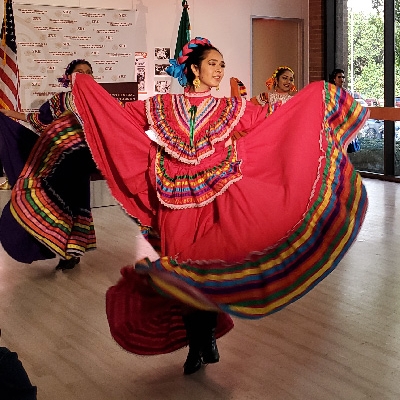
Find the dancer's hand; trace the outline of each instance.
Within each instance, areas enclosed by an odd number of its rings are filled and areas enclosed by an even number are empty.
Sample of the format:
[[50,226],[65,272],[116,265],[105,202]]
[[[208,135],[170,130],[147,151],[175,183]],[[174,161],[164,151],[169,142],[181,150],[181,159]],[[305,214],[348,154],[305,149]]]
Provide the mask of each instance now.
[[231,93],[231,97],[246,97],[247,93],[246,87],[244,85],[239,79],[235,77],[231,77],[230,80]]

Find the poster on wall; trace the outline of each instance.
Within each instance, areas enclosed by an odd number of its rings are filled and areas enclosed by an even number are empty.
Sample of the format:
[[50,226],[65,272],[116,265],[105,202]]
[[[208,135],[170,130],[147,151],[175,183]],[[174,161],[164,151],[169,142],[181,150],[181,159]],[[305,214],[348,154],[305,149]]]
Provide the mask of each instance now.
[[136,80],[138,84],[138,93],[141,94],[146,94],[146,84],[145,86],[146,80],[147,58],[147,52],[135,52],[135,70]]
[[100,83],[101,86],[121,103],[124,105],[126,102],[130,102],[138,100],[138,82],[113,82],[111,83]]
[[59,86],[57,79],[63,75],[66,67],[70,61],[80,58],[85,59],[91,63],[95,79],[100,83],[104,82],[135,82],[134,67],[135,60],[134,55],[134,25],[135,11],[130,10],[90,9],[71,7],[14,4],[14,14],[18,53],[18,60],[20,75],[20,91],[21,101],[24,112],[36,111],[43,102],[55,93],[65,89]]
[[157,61],[168,62],[169,62],[170,56],[170,48],[160,47],[156,47],[155,50],[155,58]]
[[171,88],[171,80],[157,80],[156,78],[155,83],[154,91],[157,93],[169,93]]
[[162,47],[155,47],[154,55],[155,57],[154,72],[155,80],[154,85],[154,89],[155,93],[169,93],[171,88],[171,77],[166,73],[166,69],[169,65],[170,53],[171,53],[170,48]]

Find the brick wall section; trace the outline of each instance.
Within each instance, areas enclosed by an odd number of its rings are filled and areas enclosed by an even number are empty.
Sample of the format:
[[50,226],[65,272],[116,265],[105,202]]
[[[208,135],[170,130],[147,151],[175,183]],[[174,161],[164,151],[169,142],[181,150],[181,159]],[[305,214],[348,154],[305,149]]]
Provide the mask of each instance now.
[[309,81],[311,82],[324,79],[324,7],[324,0],[309,0]]

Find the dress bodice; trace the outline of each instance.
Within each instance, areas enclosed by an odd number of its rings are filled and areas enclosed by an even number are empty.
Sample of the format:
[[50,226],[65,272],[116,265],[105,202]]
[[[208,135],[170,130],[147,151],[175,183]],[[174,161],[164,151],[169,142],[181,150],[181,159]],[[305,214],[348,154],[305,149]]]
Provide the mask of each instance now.
[[210,95],[210,91],[196,96],[186,94],[178,95],[165,94],[152,97],[146,101],[146,113],[150,128],[154,133],[158,144],[169,154],[181,162],[189,164],[197,164],[215,152],[215,144],[227,140],[238,123],[246,108],[246,102],[238,98],[216,98]]
[[278,108],[292,98],[292,96],[290,93],[268,92],[263,92],[256,96],[256,99],[259,105],[265,106],[269,107],[268,108],[267,116],[273,113]]
[[27,120],[30,124],[39,134],[43,133],[46,128],[56,119],[58,119],[66,110],[72,111],[74,110],[72,98],[72,94],[69,90],[68,92],[61,92],[56,94],[44,103],[43,103],[38,112],[32,113],[27,113]]
[[207,93],[197,95],[173,95],[167,94],[154,96],[146,101],[146,112],[150,129],[154,132],[158,147],[155,164],[157,194],[161,203],[171,208],[187,208],[204,206],[226,190],[229,185],[241,178],[240,163],[237,158],[236,147],[232,145],[225,146],[225,142],[229,139],[233,130],[237,125],[245,110],[246,102],[238,98],[216,98]]

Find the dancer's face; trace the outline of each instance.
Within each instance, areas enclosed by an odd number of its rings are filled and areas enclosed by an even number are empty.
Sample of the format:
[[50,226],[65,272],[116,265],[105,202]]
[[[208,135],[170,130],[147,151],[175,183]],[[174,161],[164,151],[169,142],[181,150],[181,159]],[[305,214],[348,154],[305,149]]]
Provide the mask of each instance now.
[[[84,63],[82,64],[77,64],[74,68],[72,72],[73,73],[80,73],[89,75],[93,77],[93,72],[90,66]],[[72,82],[72,74],[70,75],[68,75],[68,79]]]
[[287,93],[291,91],[293,87],[294,83],[294,74],[288,70],[286,70],[280,75],[278,79],[275,80],[275,90],[280,93]]
[[200,80],[200,86],[198,89],[194,89],[198,92],[203,92],[208,90],[214,87],[218,87],[224,76],[225,63],[221,54],[217,50],[212,49],[206,53],[206,57],[201,63],[199,69],[196,65],[192,65],[192,70],[196,76],[198,76]]
[[335,76],[334,81],[336,86],[341,87],[342,87],[345,81],[345,75],[343,73],[339,73]]

